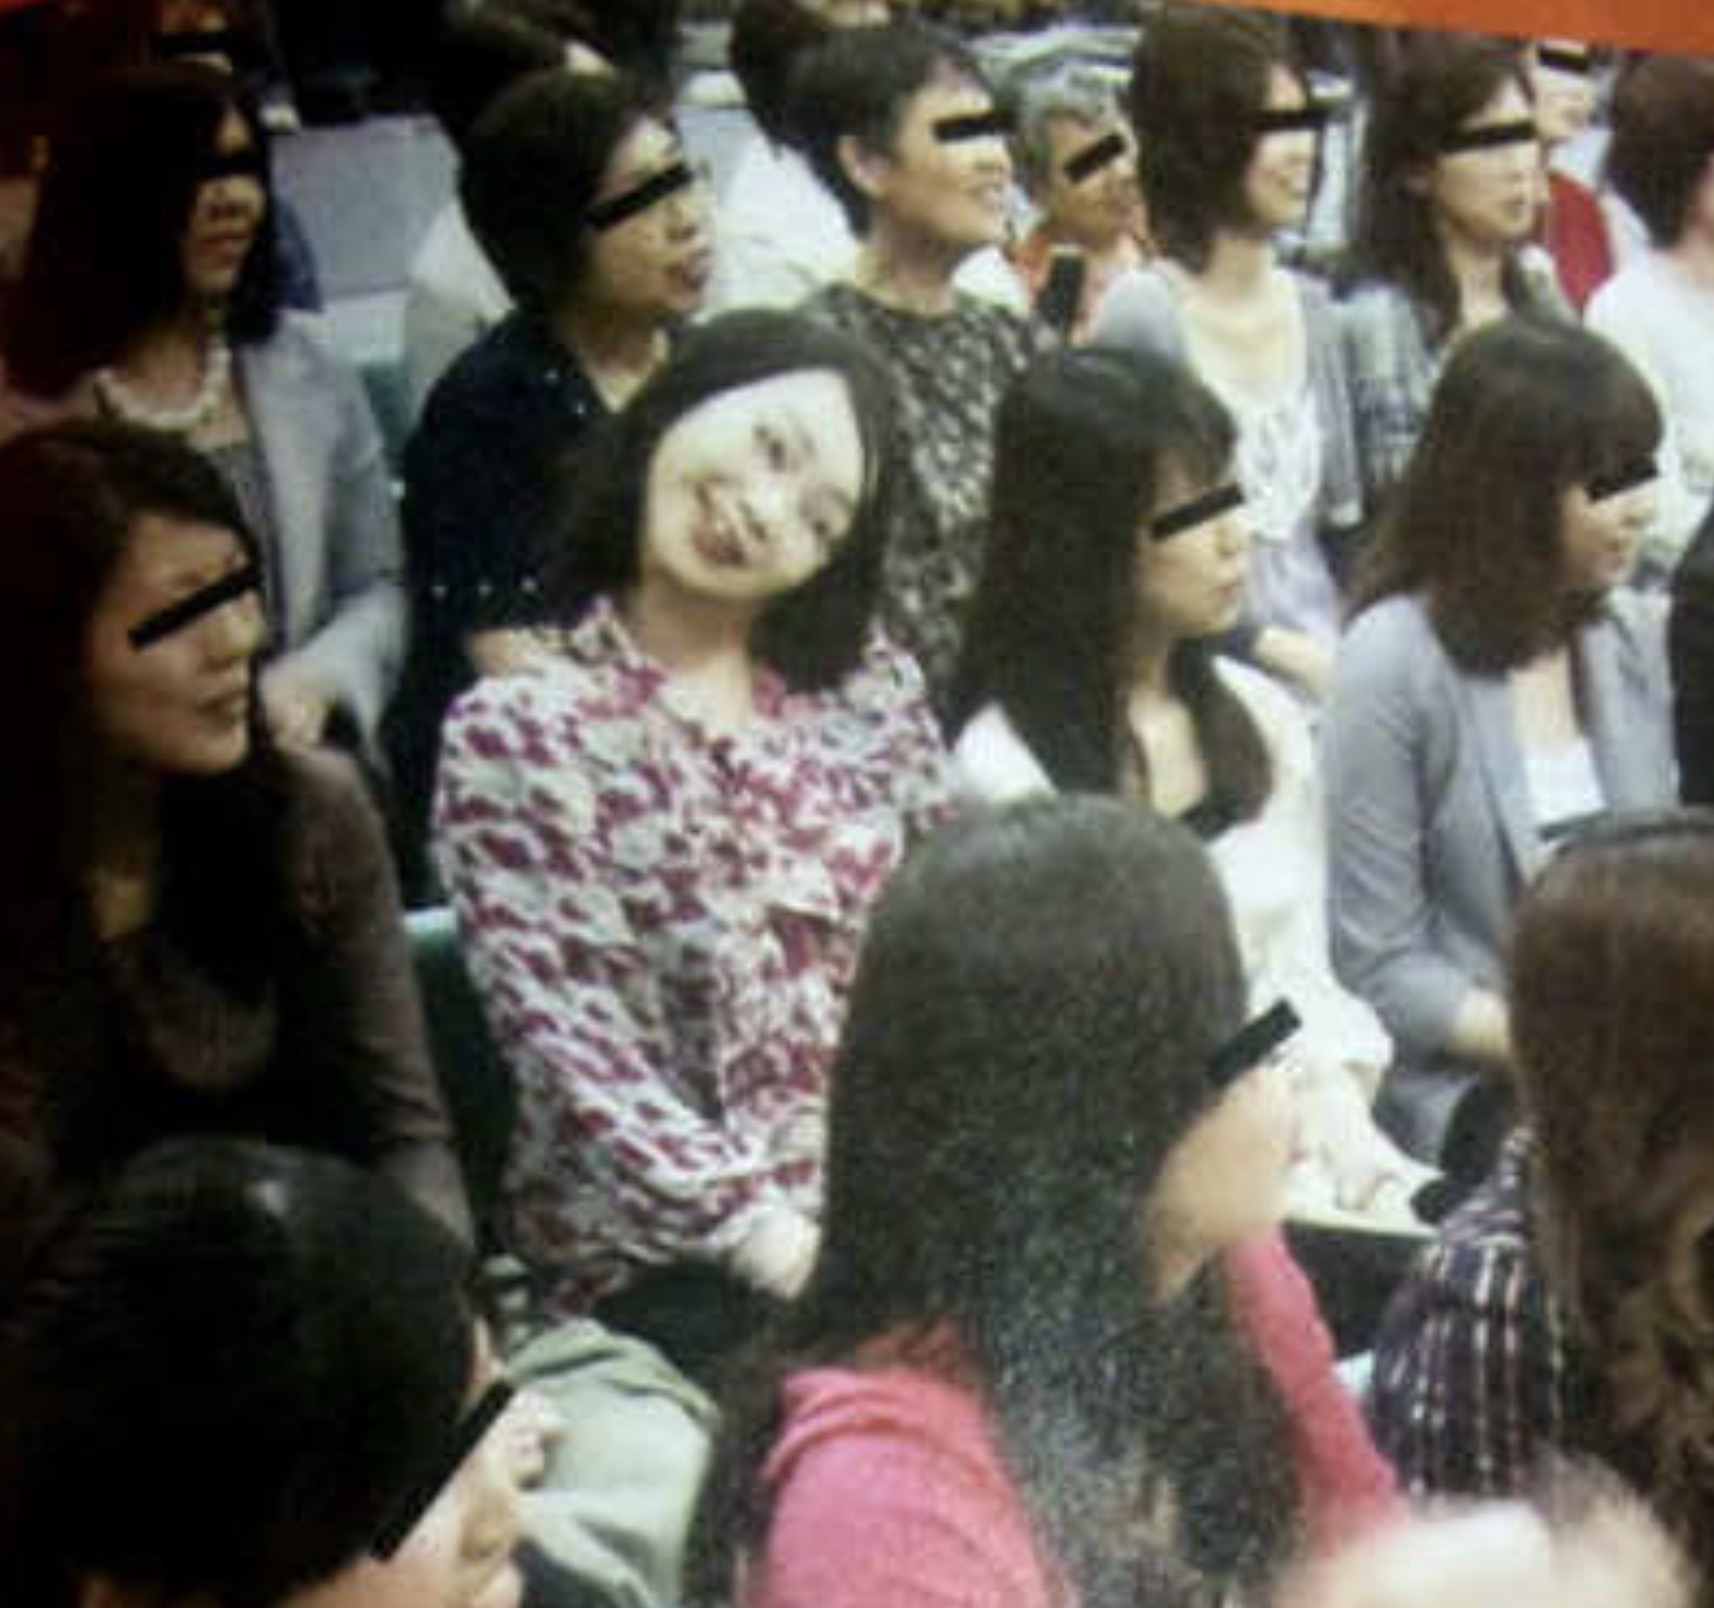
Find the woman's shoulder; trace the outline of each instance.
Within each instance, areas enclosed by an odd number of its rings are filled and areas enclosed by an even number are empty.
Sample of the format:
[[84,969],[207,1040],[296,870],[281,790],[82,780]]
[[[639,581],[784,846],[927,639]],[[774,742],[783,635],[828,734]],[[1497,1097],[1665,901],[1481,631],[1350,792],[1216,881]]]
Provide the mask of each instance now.
[[956,784],[965,795],[993,803],[1052,790],[1052,785],[1041,765],[998,703],[990,703],[979,710],[960,732],[952,751]]

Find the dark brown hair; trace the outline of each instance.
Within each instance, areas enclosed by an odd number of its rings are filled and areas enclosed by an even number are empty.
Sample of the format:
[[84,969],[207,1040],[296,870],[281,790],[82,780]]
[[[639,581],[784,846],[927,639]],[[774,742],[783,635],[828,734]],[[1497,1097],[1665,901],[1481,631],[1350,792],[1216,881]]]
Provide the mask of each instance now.
[[1606,158],[1606,176],[1613,187],[1643,220],[1656,247],[1673,246],[1684,233],[1691,203],[1714,154],[1714,60],[1663,56],[1645,58],[1627,67],[1614,92],[1611,114],[1612,135]]
[[1646,383],[1614,345],[1578,326],[1550,319],[1514,315],[1475,333],[1458,346],[1438,383],[1416,451],[1385,509],[1378,538],[1357,578],[1357,610],[1394,593],[1420,592],[1448,653],[1467,670],[1492,674],[1518,667],[1563,638],[1594,600],[1569,593],[1561,539],[1564,493],[1655,451],[1661,436],[1660,414]]

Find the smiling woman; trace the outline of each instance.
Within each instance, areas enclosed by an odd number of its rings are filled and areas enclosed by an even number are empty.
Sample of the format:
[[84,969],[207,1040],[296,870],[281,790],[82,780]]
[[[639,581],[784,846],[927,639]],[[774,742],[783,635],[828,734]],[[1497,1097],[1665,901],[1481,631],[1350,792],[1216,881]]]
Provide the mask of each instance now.
[[945,810],[943,758],[915,668],[873,631],[872,616],[895,473],[884,384],[862,352],[834,333],[783,314],[730,314],[694,331],[586,458],[566,547],[571,601],[597,598],[533,675],[484,681],[454,705],[443,740],[436,835],[479,994],[519,1080],[523,1107],[506,1183],[516,1248],[534,1273],[541,1326],[586,1309],[657,1341],[687,1372],[702,1374],[805,1276],[816,1244],[827,1064],[867,908],[909,843]]

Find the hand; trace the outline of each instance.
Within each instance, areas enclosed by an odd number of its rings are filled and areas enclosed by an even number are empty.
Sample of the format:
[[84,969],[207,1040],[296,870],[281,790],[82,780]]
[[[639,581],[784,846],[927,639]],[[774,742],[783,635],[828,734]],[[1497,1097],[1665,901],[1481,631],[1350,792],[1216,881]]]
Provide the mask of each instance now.
[[732,1266],[740,1277],[760,1290],[784,1300],[791,1300],[805,1284],[813,1268],[819,1244],[819,1228],[806,1217],[792,1208],[781,1206],[762,1213],[732,1253]]
[[536,1392],[526,1389],[517,1391],[494,1431],[502,1438],[502,1455],[513,1480],[521,1489],[538,1483],[545,1471],[550,1450],[566,1431],[564,1421],[552,1403]]
[[279,661],[263,670],[261,681],[261,698],[264,714],[275,743],[286,750],[311,748],[321,741],[334,703],[332,693],[315,673],[288,659]]

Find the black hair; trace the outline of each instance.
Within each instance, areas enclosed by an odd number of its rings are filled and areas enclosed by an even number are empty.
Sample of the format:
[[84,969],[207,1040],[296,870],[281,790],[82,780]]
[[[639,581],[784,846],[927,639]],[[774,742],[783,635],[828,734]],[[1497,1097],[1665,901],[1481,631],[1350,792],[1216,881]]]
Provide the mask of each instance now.
[[1493,674],[1518,667],[1556,643],[1599,601],[1568,594],[1562,538],[1564,493],[1656,452],[1662,420],[1649,386],[1615,345],[1578,325],[1555,319],[1513,315],[1476,332],[1458,344],[1437,384],[1415,451],[1384,512],[1378,534],[1359,570],[1355,591],[1357,610],[1389,595],[1422,592],[1435,628],[1454,659],[1469,670]]
[[722,394],[781,375],[807,370],[832,370],[846,385],[863,446],[865,483],[851,530],[829,563],[808,581],[771,605],[757,623],[752,649],[794,688],[806,690],[832,685],[857,665],[872,627],[897,478],[893,416],[887,380],[873,358],[849,338],[801,315],[761,310],[725,314],[689,332],[668,362],[615,418],[593,433],[586,447],[578,451],[564,479],[575,488],[570,515],[554,538],[556,573],[552,585],[558,615],[569,620],[595,595],[621,593],[636,581],[649,466],[663,437],[685,415]]
[[[255,549],[227,483],[207,461],[178,439],[117,422],[83,420],[23,434],[0,447],[0,560],[8,579],[0,594],[0,674],[23,690],[13,716],[12,750],[30,783],[0,789],[0,839],[10,860],[0,912],[0,1022],[70,1089],[97,1056],[104,1020],[95,998],[95,945],[86,879],[94,850],[91,780],[99,744],[86,669],[88,624],[141,519],[153,514],[229,529],[253,555]],[[283,861],[288,782],[253,695],[248,756],[232,773],[163,779],[162,918],[197,963],[244,995],[265,987],[282,945],[288,898]]]
[[1220,229],[1245,223],[1244,179],[1259,145],[1254,118],[1267,107],[1273,68],[1284,67],[1302,82],[1277,19],[1262,13],[1173,4],[1163,8],[1137,44],[1129,93],[1131,117],[1138,144],[1138,171],[1153,234],[1163,250],[1195,272],[1205,267]]
[[1651,55],[1628,65],[1617,82],[1610,109],[1611,137],[1605,160],[1606,178],[1643,221],[1654,245],[1663,248],[1676,244],[1685,232],[1693,199],[1704,180],[1714,148],[1714,62],[1699,58]]
[[205,1593],[224,1608],[266,1608],[360,1559],[410,1490],[434,1471],[452,1442],[473,1377],[475,1333],[467,1254],[450,1233],[390,1184],[336,1159],[235,1141],[174,1141],[145,1153],[79,1203],[44,1211],[16,1255],[0,1307],[0,1598],[35,1608],[74,1608],[91,1577],[176,1601]]
[[151,324],[180,314],[186,299],[182,244],[207,163],[214,154],[221,124],[230,112],[244,118],[270,200],[225,312],[225,332],[236,343],[260,341],[271,335],[280,317],[266,139],[230,78],[213,68],[186,63],[139,67],[112,74],[79,105],[54,139],[18,286],[9,308],[3,353],[12,385],[40,396],[58,396],[94,369],[113,360],[129,341]]
[[[998,410],[988,549],[955,686],[955,720],[966,720],[994,700],[1059,789],[1110,792],[1121,787],[1127,665],[1123,659],[1135,612],[1135,551],[1169,468],[1203,484],[1229,473],[1236,429],[1219,400],[1183,365],[1155,354],[1096,347],[1055,351],[1042,356],[1014,382]],[[1250,818],[1261,808],[1272,786],[1267,749],[1247,712],[1214,671],[1207,643],[1187,638],[1176,645],[1168,665],[1173,688],[1189,708],[1208,773],[1212,813],[1229,822]]]
[[471,129],[481,114],[506,87],[527,73],[564,66],[565,46],[555,35],[503,5],[490,3],[466,14],[452,13],[440,27],[430,59],[426,95],[428,106],[454,147],[463,154]]
[[528,74],[502,91],[477,120],[466,143],[458,190],[472,230],[518,305],[542,317],[558,310],[583,276],[591,230],[585,214],[596,200],[613,157],[630,133],[656,110],[628,80],[608,74],[575,74],[556,68]]
[[847,171],[838,149],[846,137],[878,154],[890,153],[910,104],[923,89],[938,78],[949,76],[985,86],[986,80],[974,56],[954,36],[928,24],[907,18],[879,26],[839,30],[804,55],[794,80],[789,116],[799,142],[818,179],[832,194],[858,237],[869,225],[870,202]]
[[[1214,1101],[1205,1068],[1242,1018],[1244,992],[1228,911],[1207,857],[1188,832],[1133,804],[1064,795],[961,818],[910,859],[873,910],[832,1081],[823,1237],[813,1277],[736,1388],[692,1545],[691,1600],[701,1605],[730,1589],[735,1558],[764,1546],[771,1506],[762,1467],[780,1424],[779,1386],[791,1371],[821,1365],[858,1366],[861,1347],[879,1341],[926,1368],[949,1339],[971,1368],[1039,1548],[1085,1608],[1179,1599],[1189,1579],[1256,1580],[1289,1542],[1296,1511],[1276,1397],[1236,1335],[1216,1268],[1207,1265],[1177,1297],[1161,1299],[1147,1278],[1149,1204],[1170,1154]],[[1146,1534],[1164,1483],[1178,1514],[1180,1546],[1171,1558]]]
[[[1357,220],[1343,277],[1348,284],[1371,278],[1398,285],[1417,307],[1431,345],[1438,347],[1448,339],[1460,321],[1460,292],[1439,235],[1431,202],[1416,181],[1443,155],[1446,142],[1511,84],[1533,105],[1533,90],[1516,44],[1469,33],[1407,34],[1394,71],[1383,77],[1375,92],[1360,181]],[[1513,252],[1502,270],[1502,290],[1512,308],[1524,308],[1529,298],[1528,285]]]
[[836,31],[832,23],[797,0],[740,0],[733,18],[728,57],[743,89],[747,107],[762,132],[777,144],[792,146],[799,144],[790,119],[792,74],[808,49],[825,41]]

